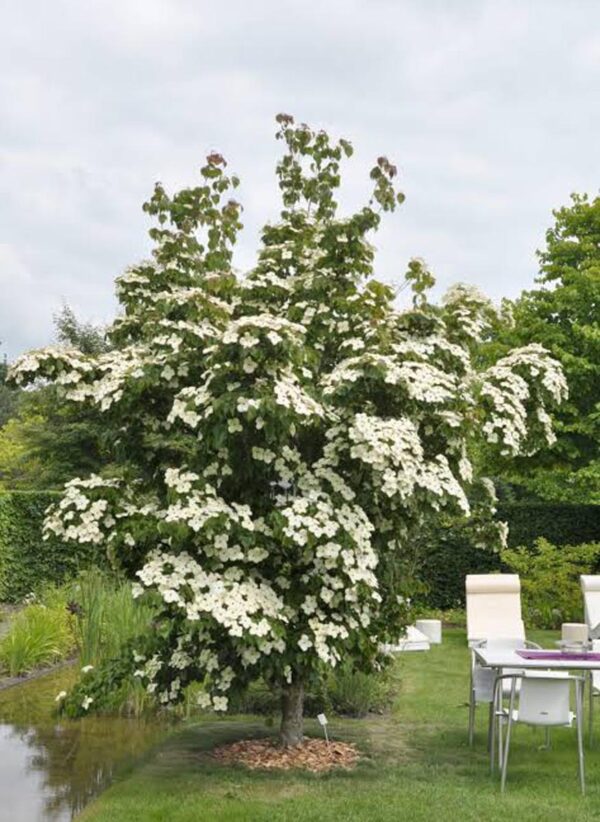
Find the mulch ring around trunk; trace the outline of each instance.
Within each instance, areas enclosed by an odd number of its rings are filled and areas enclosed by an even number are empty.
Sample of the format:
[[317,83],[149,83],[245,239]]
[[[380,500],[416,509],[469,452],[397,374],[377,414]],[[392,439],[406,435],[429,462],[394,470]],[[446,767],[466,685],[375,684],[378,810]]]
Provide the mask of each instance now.
[[349,770],[356,766],[360,754],[355,745],[337,741],[326,742],[322,739],[306,739],[299,745],[285,749],[275,741],[270,739],[257,739],[255,740],[243,740],[216,748],[212,753],[213,757],[222,764],[230,765],[241,764],[251,769],[278,770],[303,769],[315,773],[319,773],[338,768]]

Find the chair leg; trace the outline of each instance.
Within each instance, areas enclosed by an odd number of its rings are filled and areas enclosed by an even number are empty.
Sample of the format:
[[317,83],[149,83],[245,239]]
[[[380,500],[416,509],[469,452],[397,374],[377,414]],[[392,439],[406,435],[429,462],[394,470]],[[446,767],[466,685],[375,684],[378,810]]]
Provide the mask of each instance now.
[[495,704],[495,693],[490,705],[488,739],[488,747],[490,754],[490,770],[493,775],[495,768],[496,735],[496,727]]
[[583,705],[582,682],[577,682],[576,692],[577,728],[578,755],[579,765],[579,772],[581,791],[582,795],[585,795],[585,769],[584,760],[583,737],[583,719],[582,715]]
[[475,693],[473,687],[471,687],[470,694],[469,709],[468,732],[468,742],[469,746],[472,746],[474,741],[475,707]]
[[512,723],[512,709],[508,718],[508,723],[504,750],[502,762],[501,779],[501,792],[504,793],[505,789],[510,742]]
[[498,732],[498,759],[499,765],[501,768],[503,761],[503,734],[502,730],[503,720],[503,699],[502,690],[499,688],[499,693],[497,711],[497,717],[496,717]]

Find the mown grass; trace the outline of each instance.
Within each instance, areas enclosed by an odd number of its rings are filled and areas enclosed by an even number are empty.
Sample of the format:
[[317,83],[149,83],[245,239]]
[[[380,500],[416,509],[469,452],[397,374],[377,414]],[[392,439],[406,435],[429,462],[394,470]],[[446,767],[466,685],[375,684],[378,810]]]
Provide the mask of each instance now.
[[[248,820],[286,822],[365,820],[408,820],[513,820],[537,822],[544,820],[600,820],[600,746],[586,751],[588,794],[584,799],[579,795],[574,731],[554,730],[552,750],[541,752],[542,734],[527,728],[517,728],[512,748],[507,793],[501,797],[497,779],[490,777],[485,742],[485,711],[479,711],[476,745],[471,750],[466,743],[468,660],[463,631],[446,631],[444,645],[422,654],[405,654],[398,660],[400,685],[391,715],[360,720],[331,720],[330,728],[332,735],[357,742],[366,755],[357,769],[350,773],[338,772],[323,776],[294,773],[269,774],[216,765],[209,753],[216,743],[270,733],[261,721],[238,718],[197,723],[170,737],[151,759],[99,797],[80,817],[81,822],[172,822]],[[550,645],[556,635],[537,632],[531,637]],[[319,734],[318,726],[309,721],[308,733]]]

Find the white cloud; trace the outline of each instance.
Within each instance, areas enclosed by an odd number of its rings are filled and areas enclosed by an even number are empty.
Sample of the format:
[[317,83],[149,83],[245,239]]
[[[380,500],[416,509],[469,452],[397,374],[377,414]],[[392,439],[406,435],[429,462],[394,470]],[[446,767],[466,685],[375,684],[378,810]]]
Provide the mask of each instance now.
[[399,164],[407,202],[378,237],[380,274],[397,281],[412,254],[427,258],[443,288],[457,278],[477,283],[496,298],[531,285],[536,269],[534,250],[541,245],[553,208],[565,202],[571,190],[598,190],[596,137],[600,124],[600,41],[595,33],[600,16],[596,0],[568,4],[558,0],[455,0],[322,0],[231,0],[220,4],[203,0],[59,0],[53,4],[32,0],[6,8],[0,37],[0,215],[1,271],[10,280],[0,303],[0,338],[11,355],[46,342],[51,334],[51,316],[64,298],[86,317],[106,318],[114,311],[113,280],[123,267],[147,253],[146,222],[139,207],[158,177],[169,187],[192,183],[207,150],[221,149],[241,176],[246,227],[237,261],[241,268],[251,263],[260,224],[277,211],[277,189],[272,175],[279,147],[272,138],[274,114],[282,110],[351,138],[358,149],[347,173],[346,202],[354,206],[367,194],[367,173],[373,158],[385,152]]

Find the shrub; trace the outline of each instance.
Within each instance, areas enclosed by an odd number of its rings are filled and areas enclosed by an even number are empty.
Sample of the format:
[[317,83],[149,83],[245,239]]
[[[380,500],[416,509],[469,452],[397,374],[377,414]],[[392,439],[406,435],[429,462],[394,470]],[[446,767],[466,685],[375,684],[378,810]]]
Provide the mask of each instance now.
[[466,612],[464,608],[451,608],[445,609],[419,606],[415,608],[415,620],[420,618],[427,619],[437,619],[441,620],[443,624],[449,627],[457,627],[466,628]]
[[11,676],[17,676],[31,671],[36,668],[52,663],[68,655],[74,649],[74,638],[70,628],[69,613],[63,608],[48,607],[42,604],[31,604],[24,608],[14,619],[7,634],[0,642],[0,665]]
[[[165,709],[154,695],[148,693],[134,674],[133,651],[137,643],[131,638],[114,657],[102,659],[91,671],[82,675],[61,706],[61,711],[71,717],[78,717],[92,711],[97,714],[133,716],[138,717],[163,713]],[[315,717],[320,712],[361,717],[370,712],[384,712],[391,704],[394,690],[392,677],[387,673],[369,673],[353,670],[350,665],[343,665],[331,672],[305,693],[305,712]],[[252,682],[244,691],[230,694],[232,713],[251,714],[273,718],[281,711],[281,690],[268,685],[260,679]],[[191,683],[185,690],[183,699],[177,706],[169,706],[168,715],[186,719],[206,712],[198,706],[197,697],[202,688],[201,683]],[[82,708],[87,697],[92,697],[89,709]]]
[[592,572],[600,554],[600,543],[557,547],[541,537],[536,542],[533,550],[523,547],[502,551],[502,560],[506,567],[521,576],[522,596],[526,622],[534,627],[545,628],[558,628],[562,622],[573,621],[581,622],[583,615],[583,602],[579,579],[580,574]]
[[[445,522],[427,532],[417,561],[420,578],[425,585],[425,593],[415,598],[419,605],[444,610],[465,606],[465,575],[475,573],[490,573],[510,570],[503,559],[504,555],[476,545],[473,530],[468,521],[453,519]],[[525,552],[535,552],[536,541],[541,537],[558,546],[575,545],[600,542],[600,506],[588,505],[559,505],[528,503],[505,503],[498,506],[497,519],[507,522],[509,527],[508,544],[511,549],[521,546]],[[597,571],[597,563],[589,570]]]
[[390,705],[392,698],[392,681],[389,673],[368,673],[354,669],[349,663],[340,666],[329,675],[326,685],[326,693],[334,713],[359,717],[364,716],[370,712],[382,712]]
[[61,496],[53,492],[13,492],[0,492],[0,602],[19,602],[27,595],[50,583],[59,583],[77,573],[79,569],[94,564],[102,564],[106,561],[97,549],[79,545],[67,547],[58,540],[52,538],[46,541],[42,540],[42,527],[45,510]]
[[153,612],[152,608],[147,604],[134,599],[131,593],[131,583],[121,578],[103,572],[97,569],[91,569],[84,572],[66,588],[70,601],[70,606],[75,615],[74,630],[82,665],[97,664],[102,660],[117,657],[123,647],[131,638],[149,633]]

